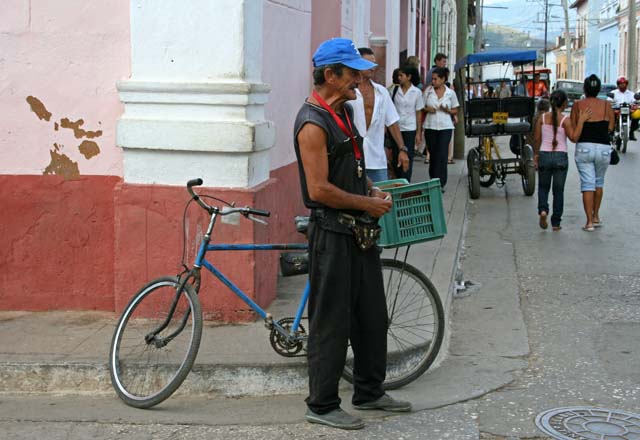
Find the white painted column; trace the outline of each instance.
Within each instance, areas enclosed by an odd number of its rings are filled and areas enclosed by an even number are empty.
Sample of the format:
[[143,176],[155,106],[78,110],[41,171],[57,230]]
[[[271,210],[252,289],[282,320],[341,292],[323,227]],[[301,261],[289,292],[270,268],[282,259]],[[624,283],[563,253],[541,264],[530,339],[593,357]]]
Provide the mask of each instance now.
[[386,36],[388,41],[386,51],[386,64],[387,68],[386,73],[386,84],[391,84],[393,71],[398,66],[400,42],[400,3],[396,0],[386,0],[385,15],[385,28]]
[[416,0],[407,0],[407,24],[406,22],[407,30],[407,57],[416,55],[416,31],[417,33],[416,24]]
[[117,125],[117,143],[124,151],[124,180],[128,183],[182,185],[191,178],[202,177],[207,187],[251,187],[269,179],[269,164],[268,149],[274,145],[275,133],[273,124],[265,120],[264,108],[270,88],[261,82],[263,1],[248,0],[131,0],[131,27],[132,69],[131,78],[118,83],[121,101],[125,104],[125,111]]

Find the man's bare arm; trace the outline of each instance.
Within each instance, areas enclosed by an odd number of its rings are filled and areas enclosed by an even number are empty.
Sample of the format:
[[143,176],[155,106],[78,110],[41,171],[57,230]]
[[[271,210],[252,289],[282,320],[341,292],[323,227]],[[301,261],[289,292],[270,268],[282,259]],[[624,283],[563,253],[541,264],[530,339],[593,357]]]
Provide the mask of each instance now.
[[326,144],[327,140],[325,131],[314,124],[307,123],[303,126],[297,137],[309,195],[312,200],[334,209],[348,209],[365,211],[374,217],[380,217],[391,209],[391,201],[376,197],[369,197],[349,193],[340,189],[328,181],[328,174],[329,168]]
[[[404,143],[401,132],[399,128],[399,124],[397,122],[387,127],[389,132],[399,148],[405,145]],[[404,172],[408,171],[409,167],[409,159],[408,154],[405,150],[400,150],[398,157],[398,164],[395,166],[401,166]]]

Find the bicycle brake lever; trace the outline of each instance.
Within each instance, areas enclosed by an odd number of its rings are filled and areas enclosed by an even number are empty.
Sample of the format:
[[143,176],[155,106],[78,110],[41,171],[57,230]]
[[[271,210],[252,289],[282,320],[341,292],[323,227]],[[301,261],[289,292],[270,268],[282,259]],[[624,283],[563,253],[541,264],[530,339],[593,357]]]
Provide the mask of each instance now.
[[264,225],[268,225],[268,222],[262,219],[256,217],[251,214],[248,214],[247,217],[250,220],[260,223]]

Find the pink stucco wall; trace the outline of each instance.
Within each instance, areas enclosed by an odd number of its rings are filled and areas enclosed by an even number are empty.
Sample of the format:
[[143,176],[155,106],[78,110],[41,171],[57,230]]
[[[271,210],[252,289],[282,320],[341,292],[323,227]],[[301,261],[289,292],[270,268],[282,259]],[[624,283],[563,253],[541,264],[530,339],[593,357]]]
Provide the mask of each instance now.
[[[103,0],[96,2],[81,0],[52,1],[48,0],[4,0],[0,17],[0,113],[3,119],[0,134],[0,174],[43,174],[47,168],[53,173],[68,172],[74,161],[81,175],[122,175],[122,151],[115,146],[115,123],[122,110],[115,84],[117,80],[128,76],[130,61],[129,36],[129,0]],[[70,125],[77,125],[75,131]]]
[[386,0],[371,0],[371,28],[372,36],[382,36],[386,35],[385,23],[386,11]]
[[274,122],[276,129],[276,145],[270,150],[271,169],[275,170],[296,160],[293,145],[293,124],[299,107],[310,92],[311,76],[310,34],[311,22],[311,10],[309,2],[296,0],[272,1],[267,0],[264,4],[263,17],[263,66],[262,73],[263,81],[271,86],[269,100],[265,107],[266,119]]
[[324,41],[330,38],[342,36],[341,31],[342,6],[340,0],[312,0],[312,9],[311,46],[311,53],[313,54],[319,45]]

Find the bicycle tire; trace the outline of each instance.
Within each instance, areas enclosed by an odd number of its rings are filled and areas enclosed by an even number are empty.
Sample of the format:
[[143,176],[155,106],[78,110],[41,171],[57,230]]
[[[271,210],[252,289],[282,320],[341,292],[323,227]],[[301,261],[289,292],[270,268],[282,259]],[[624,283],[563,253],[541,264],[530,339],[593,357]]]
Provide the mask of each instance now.
[[531,196],[535,193],[536,173],[535,166],[533,160],[533,148],[529,145],[525,145],[523,149],[523,154],[521,158],[522,166],[521,171],[521,175],[523,191],[526,196]]
[[141,408],[149,408],[158,404],[170,397],[180,386],[190,371],[197,355],[202,334],[202,312],[198,297],[191,285],[185,284],[180,292],[175,312],[167,327],[159,334],[166,337],[179,328],[182,319],[186,316],[186,326],[165,345],[159,346],[152,341],[147,342],[145,336],[157,329],[165,319],[180,286],[179,280],[175,277],[163,277],[154,280],[145,285],[131,300],[120,317],[113,336],[109,356],[109,365],[111,382],[119,398],[132,407]]
[[496,178],[496,174],[483,174],[485,175],[480,175],[479,180],[480,187],[481,186],[487,188],[491,186],[495,182]]
[[478,199],[480,196],[480,163],[478,150],[474,148],[469,151],[467,155],[468,181],[469,193],[471,199]]
[[[393,259],[382,259],[381,261],[389,318],[389,325],[387,335],[387,367],[386,378],[383,384],[384,390],[393,390],[410,383],[423,374],[432,364],[440,349],[444,335],[444,313],[441,301],[436,289],[428,278],[420,271],[412,266]],[[349,348],[343,376],[348,382],[353,383],[353,354]]]

